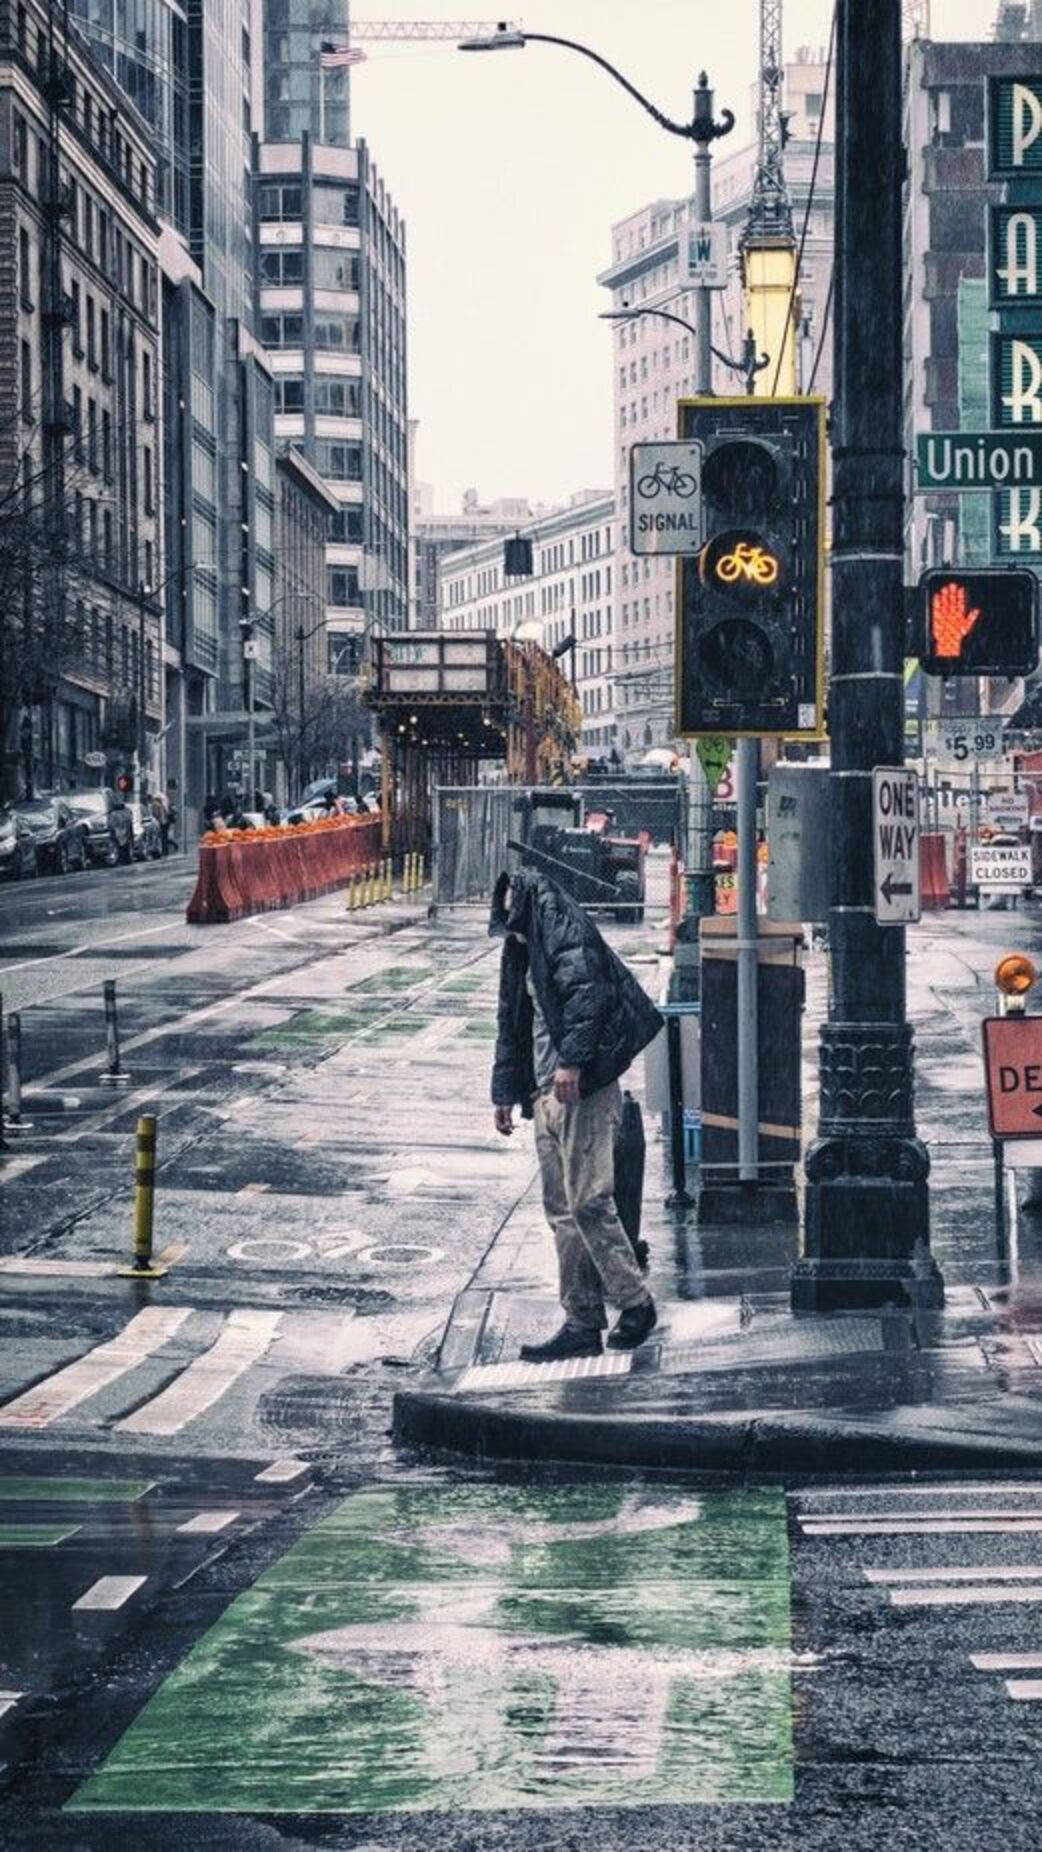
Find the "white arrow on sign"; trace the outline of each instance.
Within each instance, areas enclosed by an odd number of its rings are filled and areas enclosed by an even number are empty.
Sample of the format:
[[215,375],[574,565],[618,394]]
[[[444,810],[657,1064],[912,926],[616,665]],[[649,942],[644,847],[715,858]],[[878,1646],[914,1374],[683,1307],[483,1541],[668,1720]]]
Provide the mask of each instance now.
[[872,774],[873,786],[872,822],[875,887],[875,919],[881,925],[903,925],[920,919],[919,802],[919,782],[916,772],[907,768],[875,767]]

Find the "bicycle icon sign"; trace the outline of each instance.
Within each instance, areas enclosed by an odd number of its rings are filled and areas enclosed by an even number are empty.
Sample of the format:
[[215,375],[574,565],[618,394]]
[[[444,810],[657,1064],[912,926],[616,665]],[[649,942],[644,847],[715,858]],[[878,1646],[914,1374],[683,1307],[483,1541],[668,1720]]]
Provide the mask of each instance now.
[[632,445],[630,452],[630,548],[636,554],[697,554],[701,544],[701,480],[702,444],[685,440]]

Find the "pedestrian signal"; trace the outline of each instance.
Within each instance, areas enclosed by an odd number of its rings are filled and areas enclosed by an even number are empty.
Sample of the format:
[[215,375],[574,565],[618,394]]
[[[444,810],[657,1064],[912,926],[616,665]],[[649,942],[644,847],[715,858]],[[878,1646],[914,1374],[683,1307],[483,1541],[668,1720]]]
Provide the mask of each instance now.
[[824,402],[819,399],[724,399],[705,397],[679,403],[679,435],[701,445],[701,529],[698,549],[681,558],[678,577],[677,732],[682,736],[749,734],[815,738],[821,734],[823,707],[823,510]]
[[1011,678],[1029,674],[1039,666],[1036,578],[1031,570],[997,568],[968,571],[933,568],[920,578],[921,666],[928,673],[945,677],[990,675]]

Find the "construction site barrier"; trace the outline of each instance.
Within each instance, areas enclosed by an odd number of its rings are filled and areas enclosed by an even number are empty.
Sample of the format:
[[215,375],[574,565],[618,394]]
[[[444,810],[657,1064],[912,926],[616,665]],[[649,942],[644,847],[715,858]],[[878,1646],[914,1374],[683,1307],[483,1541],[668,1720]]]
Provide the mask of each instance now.
[[251,914],[291,906],[342,887],[356,871],[374,867],[381,842],[380,818],[334,817],[290,827],[208,833],[201,841],[196,887],[185,914],[189,923],[202,925],[231,922]]
[[924,833],[920,840],[920,858],[921,904],[924,909],[944,909],[950,904],[950,890],[946,856],[945,838],[942,833]]

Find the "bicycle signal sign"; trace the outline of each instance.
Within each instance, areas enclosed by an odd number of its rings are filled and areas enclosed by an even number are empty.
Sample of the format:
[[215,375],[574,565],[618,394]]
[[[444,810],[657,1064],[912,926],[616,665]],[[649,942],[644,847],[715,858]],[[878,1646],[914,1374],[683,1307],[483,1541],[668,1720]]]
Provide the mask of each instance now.
[[701,544],[701,480],[702,446],[699,442],[667,441],[633,445],[630,451],[630,548],[633,553],[666,555],[697,554]]

